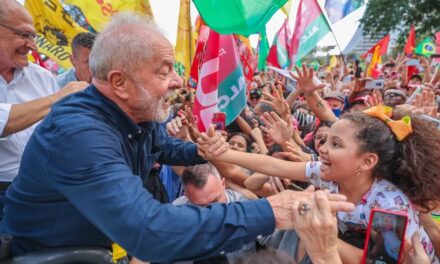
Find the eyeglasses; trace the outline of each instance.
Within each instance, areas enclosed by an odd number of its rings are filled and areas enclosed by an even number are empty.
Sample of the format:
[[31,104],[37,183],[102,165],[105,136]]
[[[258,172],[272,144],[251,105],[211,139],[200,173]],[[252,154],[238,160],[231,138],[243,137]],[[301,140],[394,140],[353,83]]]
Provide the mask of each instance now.
[[0,26],[4,27],[10,30],[16,35],[24,39],[26,39],[32,41],[36,41],[37,37],[37,34],[33,32],[30,32],[18,30],[9,26],[2,24],[0,24]]
[[261,98],[259,97],[250,97],[250,100],[259,100]]

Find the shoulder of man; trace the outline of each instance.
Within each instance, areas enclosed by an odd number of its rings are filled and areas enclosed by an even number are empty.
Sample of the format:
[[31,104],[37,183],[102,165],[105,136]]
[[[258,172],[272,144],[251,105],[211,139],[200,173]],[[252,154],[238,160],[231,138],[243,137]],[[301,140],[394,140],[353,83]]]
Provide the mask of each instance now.
[[176,205],[174,206],[180,205],[184,205],[189,204],[189,202],[188,198],[184,195],[182,195],[182,196],[176,199],[172,202],[172,205]]
[[33,63],[29,62],[29,65],[23,68],[23,70],[25,74],[29,74],[30,78],[34,81],[36,80],[41,83],[41,85],[45,86],[44,89],[48,90],[48,92],[52,93],[56,92],[60,88],[53,75],[50,71],[40,66]]
[[231,202],[237,202],[246,201],[248,200],[244,195],[239,192],[229,189],[225,189],[227,199],[228,203]]

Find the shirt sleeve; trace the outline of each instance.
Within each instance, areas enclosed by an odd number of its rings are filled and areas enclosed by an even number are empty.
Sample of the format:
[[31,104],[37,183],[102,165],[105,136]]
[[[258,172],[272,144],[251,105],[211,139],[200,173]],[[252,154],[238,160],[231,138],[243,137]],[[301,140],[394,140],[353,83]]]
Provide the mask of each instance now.
[[202,158],[198,155],[196,143],[195,145],[193,142],[185,142],[179,139],[169,136],[165,130],[164,126],[161,125],[156,128],[156,130],[160,139],[162,151],[159,161],[166,164],[170,165],[181,166],[190,166],[198,164],[206,163],[207,161]]
[[1,136],[3,133],[8,121],[12,105],[13,104],[1,103],[0,104],[0,141],[2,137]]
[[214,204],[205,208],[201,208],[189,205],[175,206],[170,204],[164,205],[153,199],[150,193],[143,188],[141,178],[134,175],[127,165],[120,145],[117,135],[113,134],[103,127],[96,127],[72,131],[53,141],[48,151],[48,158],[46,166],[50,184],[61,193],[92,223],[111,240],[121,245],[131,255],[145,261],[160,262],[203,258],[234,250],[246,243],[254,240],[256,236],[270,234],[274,229],[274,214],[266,199],[228,204]]
[[326,189],[333,193],[338,193],[338,187],[337,183],[330,181],[326,181],[321,179],[321,172],[320,168],[321,166],[321,162],[315,161],[311,161],[313,162],[307,162],[306,167],[306,177],[310,183],[314,185],[315,187],[320,189],[322,190],[326,190]]

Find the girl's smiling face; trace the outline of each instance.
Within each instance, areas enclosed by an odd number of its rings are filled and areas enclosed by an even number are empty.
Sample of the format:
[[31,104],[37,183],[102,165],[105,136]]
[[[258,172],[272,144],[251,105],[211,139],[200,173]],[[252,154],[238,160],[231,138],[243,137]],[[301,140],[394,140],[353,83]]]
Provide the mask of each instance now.
[[359,144],[355,136],[357,131],[354,125],[351,121],[342,119],[334,123],[329,130],[327,140],[319,149],[319,152],[322,163],[321,170],[321,176],[324,180],[339,181],[355,177],[356,171],[361,166],[364,159],[363,154],[359,152]]

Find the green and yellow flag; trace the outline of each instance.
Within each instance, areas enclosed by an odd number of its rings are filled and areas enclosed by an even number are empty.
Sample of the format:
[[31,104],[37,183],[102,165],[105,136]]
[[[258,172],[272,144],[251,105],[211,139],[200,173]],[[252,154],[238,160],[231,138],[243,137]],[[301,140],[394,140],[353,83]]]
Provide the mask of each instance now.
[[76,34],[86,31],[74,22],[58,0],[26,0],[25,5],[26,9],[29,11],[33,18],[36,31],[38,34],[38,38],[36,42],[39,52],[49,57],[58,63],[62,67],[66,69],[71,67],[70,58],[71,50],[70,45],[71,41]]
[[64,0],[64,3],[67,4],[76,6],[82,11],[90,25],[98,32],[102,30],[104,26],[110,19],[112,15],[118,12],[125,11],[132,11],[141,13],[150,16],[153,21],[154,19],[153,13],[152,11],[149,0],[126,0],[122,1],[118,0],[94,1],[88,0]]
[[415,48],[414,53],[418,55],[422,55],[428,57],[435,53],[435,45],[431,38],[427,37],[429,38],[426,38]]
[[194,55],[194,40],[192,36],[193,33],[191,24],[190,13],[190,0],[180,0],[180,8],[178,25],[177,32],[177,37],[175,50],[176,64],[176,70],[180,76],[185,77],[185,80],[188,80],[190,72],[192,60]]

